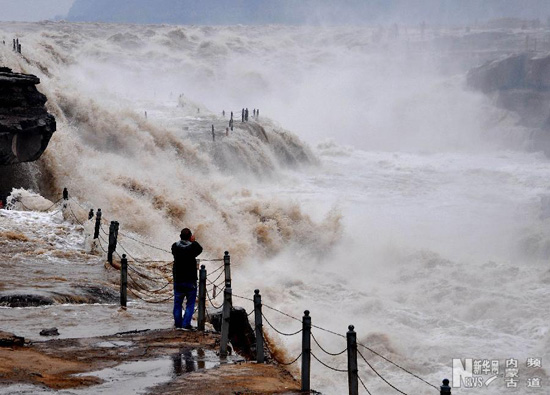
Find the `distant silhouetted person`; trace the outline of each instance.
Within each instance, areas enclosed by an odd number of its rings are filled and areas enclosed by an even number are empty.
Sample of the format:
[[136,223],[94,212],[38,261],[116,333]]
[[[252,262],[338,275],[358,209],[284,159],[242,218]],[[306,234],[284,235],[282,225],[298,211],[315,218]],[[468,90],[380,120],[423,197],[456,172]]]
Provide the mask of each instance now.
[[226,127],[226,138],[229,134],[229,129],[230,128]]
[[225,110],[222,111],[222,116],[225,117]]
[[256,118],[259,118],[259,109],[257,109],[256,112]]
[[242,112],[242,122],[246,121],[245,120],[245,110],[243,107]]
[[245,111],[245,121],[248,122],[249,112],[248,108],[246,108]]
[[146,120],[147,118],[147,111],[145,111],[144,113]]
[[215,136],[214,125],[212,125],[212,138],[214,142],[215,140]]
[[200,108],[197,108],[197,112],[199,115],[200,111]]

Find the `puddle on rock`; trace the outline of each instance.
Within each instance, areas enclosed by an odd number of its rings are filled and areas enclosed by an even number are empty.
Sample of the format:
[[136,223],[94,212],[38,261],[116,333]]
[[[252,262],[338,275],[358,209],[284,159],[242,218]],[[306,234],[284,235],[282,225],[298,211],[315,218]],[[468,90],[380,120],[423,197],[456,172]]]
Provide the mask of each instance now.
[[105,348],[125,347],[129,347],[135,344],[134,342],[128,341],[102,341],[104,342],[99,342],[92,345],[92,347]]
[[[126,362],[112,368],[108,368],[97,371],[82,373],[74,376],[94,376],[103,379],[105,383],[85,388],[62,390],[55,391],[36,386],[18,384],[0,388],[0,395],[15,394],[49,394],[53,393],[67,395],[115,394],[120,395],[145,394],[149,388],[168,382],[178,376],[195,371],[214,368],[224,363],[233,363],[245,360],[237,355],[221,359],[213,350],[197,349],[182,349],[178,353],[165,357],[148,360]],[[100,347],[123,346],[130,345],[133,343],[121,341],[111,342],[107,341],[95,344]]]
[[176,354],[173,354],[171,358],[173,365],[173,375],[177,376],[203,369],[211,369],[223,363],[233,363],[245,360],[239,356],[229,356],[223,360],[213,351],[200,348],[197,349],[185,349]]

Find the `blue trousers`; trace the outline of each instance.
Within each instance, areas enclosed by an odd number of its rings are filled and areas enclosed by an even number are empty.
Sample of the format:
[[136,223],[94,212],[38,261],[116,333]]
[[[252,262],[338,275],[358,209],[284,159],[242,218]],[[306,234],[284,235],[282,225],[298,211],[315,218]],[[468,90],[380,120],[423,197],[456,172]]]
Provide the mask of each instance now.
[[[192,315],[193,317],[195,303],[197,294],[197,283],[174,283],[174,303],[173,314],[176,328],[187,327],[191,325]],[[182,307],[184,298],[186,301],[186,308],[182,319]]]

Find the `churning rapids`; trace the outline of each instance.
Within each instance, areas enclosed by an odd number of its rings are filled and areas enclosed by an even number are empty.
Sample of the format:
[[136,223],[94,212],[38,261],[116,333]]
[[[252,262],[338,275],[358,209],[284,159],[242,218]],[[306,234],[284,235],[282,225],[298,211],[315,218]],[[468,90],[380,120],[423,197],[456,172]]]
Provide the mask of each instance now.
[[[41,160],[24,168],[39,194],[55,202],[64,186],[79,205],[72,206],[79,221],[69,214],[0,210],[2,295],[33,294],[39,307],[0,307],[1,328],[36,340],[41,327],[58,326],[62,337],[87,336],[171,325],[170,304],[151,305],[135,300],[124,314],[116,310],[116,277],[103,266],[103,257],[90,255],[90,228],[79,224],[87,219],[87,209],[101,207],[106,218],[119,220],[122,232],[168,250],[183,226],[190,226],[205,249],[204,258],[218,258],[228,249],[232,256],[235,294],[250,296],[259,287],[265,303],[298,317],[308,308],[314,324],[345,335],[349,323],[355,326],[359,341],[436,385],[451,375],[452,358],[511,359],[543,358],[543,369],[536,372],[547,384],[550,356],[549,259],[550,249],[550,160],[528,144],[530,131],[518,126],[514,115],[494,107],[490,100],[464,88],[464,74],[477,61],[467,54],[446,52],[432,46],[435,31],[422,40],[417,30],[395,37],[376,29],[288,27],[198,27],[74,24],[62,23],[0,24],[0,33],[8,44],[17,36],[22,44],[23,57],[13,53],[8,45],[0,47],[0,63],[18,72],[32,73],[42,78],[38,89],[48,96],[48,110],[55,115],[59,126]],[[385,378],[409,394],[427,394],[435,391],[363,349],[363,353]],[[346,374],[330,371],[313,360],[312,387],[325,393],[343,393],[347,383]],[[129,239],[120,239],[131,254],[149,259],[170,260],[170,255]],[[394,393],[361,362],[360,374],[373,394]],[[346,347],[342,338],[318,330],[314,335],[328,351],[337,352]],[[264,312],[272,324],[286,332],[295,332],[301,324],[270,311]],[[300,353],[300,336],[278,339],[292,359]],[[26,206],[40,208],[49,206],[34,193],[18,190]],[[332,367],[345,369],[346,357],[325,357],[314,348],[313,352]],[[240,109],[260,108],[260,118],[241,124]],[[507,390],[502,377],[480,392],[503,395]],[[235,130],[224,136],[230,111],[236,115]],[[524,379],[532,373],[524,369],[520,393],[529,393]],[[217,133],[215,143],[210,135],[212,123]]]

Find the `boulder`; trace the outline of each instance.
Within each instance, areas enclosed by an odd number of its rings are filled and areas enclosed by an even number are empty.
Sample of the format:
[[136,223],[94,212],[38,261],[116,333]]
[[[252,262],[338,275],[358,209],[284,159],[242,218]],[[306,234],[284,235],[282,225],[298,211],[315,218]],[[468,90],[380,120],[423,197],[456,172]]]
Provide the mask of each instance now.
[[0,306],[15,307],[31,307],[49,305],[53,304],[54,300],[51,298],[43,295],[23,294],[12,294],[10,295],[0,295]]
[[40,79],[34,75],[14,73],[8,68],[0,66],[0,165],[7,165],[37,160],[45,150],[56,127],[55,117],[48,113],[44,105],[47,101],[46,96],[39,92],[34,85],[40,84]]
[[49,328],[41,330],[40,333],[41,336],[59,336],[59,333],[57,328],[55,327],[51,327],[53,328]]
[[[229,339],[236,352],[248,359],[255,359],[256,340],[254,332],[249,322],[247,313],[244,308],[235,306],[231,310],[229,333]],[[222,316],[222,309],[210,309],[207,316],[210,317],[210,322],[216,331],[221,332]]]
[[12,333],[0,331],[0,347],[6,347],[23,346],[25,341],[23,337],[21,337],[17,336]]

